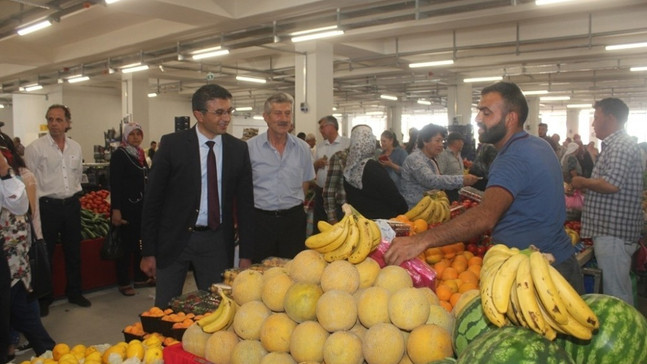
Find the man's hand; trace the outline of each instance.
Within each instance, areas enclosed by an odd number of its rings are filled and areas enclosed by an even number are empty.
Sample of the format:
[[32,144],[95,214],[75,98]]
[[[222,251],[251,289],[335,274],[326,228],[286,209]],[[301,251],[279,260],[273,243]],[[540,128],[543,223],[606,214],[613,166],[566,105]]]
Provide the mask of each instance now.
[[156,258],[153,256],[143,256],[140,262],[140,268],[148,277],[152,278],[156,278]]
[[586,183],[588,179],[582,176],[576,176],[572,178],[571,184],[573,188],[578,189],[585,189],[586,187]]
[[328,161],[327,157],[325,156],[321,158],[316,160],[315,159],[314,166],[315,170],[317,170],[323,168],[327,165]]
[[407,260],[414,258],[420,254],[426,248],[423,238],[424,234],[420,234],[408,237],[397,237],[392,241],[390,246],[384,256],[386,263],[390,265],[398,265]]

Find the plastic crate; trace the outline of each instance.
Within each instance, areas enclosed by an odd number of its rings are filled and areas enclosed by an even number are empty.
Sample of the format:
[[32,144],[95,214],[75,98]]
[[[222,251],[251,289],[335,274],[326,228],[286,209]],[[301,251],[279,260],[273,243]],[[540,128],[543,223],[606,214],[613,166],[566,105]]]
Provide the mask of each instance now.
[[587,267],[583,267],[582,270],[583,274],[584,286],[586,293],[601,293],[601,288],[602,270],[597,268]]

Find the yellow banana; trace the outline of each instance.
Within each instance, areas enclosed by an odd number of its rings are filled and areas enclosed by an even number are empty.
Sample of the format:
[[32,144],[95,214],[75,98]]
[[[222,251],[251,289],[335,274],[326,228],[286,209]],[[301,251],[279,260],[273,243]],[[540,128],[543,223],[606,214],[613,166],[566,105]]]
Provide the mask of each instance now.
[[358,244],[354,249],[348,259],[349,263],[357,264],[361,262],[368,256],[372,249],[372,240],[370,234],[369,221],[362,216],[358,218],[358,222],[357,222],[359,234]]
[[324,232],[329,230],[335,225],[332,225],[326,221],[324,220],[319,220],[317,223],[317,227],[320,232]]
[[488,249],[483,258],[483,264],[485,264],[491,257],[499,255],[509,256],[513,254],[510,252],[510,248],[503,244],[495,244]]
[[506,313],[509,305],[510,297],[510,293],[512,289],[512,283],[516,277],[516,273],[520,262],[524,259],[527,259],[522,254],[518,253],[507,258],[501,265],[499,269],[495,274],[492,292],[492,296],[494,304],[497,310],[502,313]]
[[517,326],[521,326],[521,324],[518,320],[515,312],[515,308],[513,306],[512,300],[511,298],[508,302],[508,307],[505,314],[508,319],[513,325]]
[[599,321],[596,315],[565,278],[553,267],[549,265],[549,272],[555,286],[558,294],[562,299],[566,307],[568,314],[582,325],[591,329],[595,329],[599,327]]
[[236,311],[237,305],[233,300],[220,291],[219,293],[221,298],[221,301],[216,311],[220,311],[216,318],[204,326],[201,325],[202,329],[205,333],[212,333],[220,330],[225,329],[231,324]]
[[443,211],[441,203],[437,200],[433,200],[431,204],[432,208],[429,214],[427,221],[429,223],[437,223],[442,222],[442,217]]
[[530,271],[537,295],[543,304],[548,314],[558,323],[563,325],[568,323],[568,315],[566,307],[562,299],[559,295],[549,272],[549,264],[543,255],[538,251],[532,252],[529,259],[531,268]]
[[567,334],[583,340],[588,340],[592,338],[592,329],[583,325],[572,317],[569,317],[569,321],[565,324],[558,324],[561,330]]
[[340,221],[327,231],[323,231],[317,234],[314,234],[307,238],[305,242],[306,247],[313,249],[317,249],[329,244],[340,237],[344,232],[344,225]]
[[443,213],[442,220],[440,221],[444,222],[450,220],[451,216],[451,212],[449,204],[443,202],[442,205]]
[[[537,300],[538,304],[539,307],[543,317],[547,324],[548,325],[550,326],[556,331],[563,334],[567,333],[562,329],[560,324],[553,320],[551,316],[548,313],[540,300]],[[569,320],[570,322],[570,317]]]
[[372,249],[376,248],[381,242],[381,232],[377,223],[371,220],[367,220],[369,221],[369,229],[371,234],[372,244]]
[[[528,328],[528,324],[527,324],[519,307],[519,303],[517,294],[516,285],[516,276],[513,282],[513,287],[511,291],[511,297],[510,302],[512,309],[512,313],[515,317],[518,324],[520,326]],[[509,312],[508,316],[509,318]]]
[[509,256],[501,254],[493,256],[490,256],[486,263],[483,264],[481,268],[481,272],[490,271],[492,267],[498,263],[501,263],[506,260]]
[[532,330],[544,336],[547,331],[546,327],[547,325],[540,311],[535,293],[535,289],[530,271],[530,259],[524,255],[525,259],[520,262],[517,272],[516,281],[517,298],[519,303],[519,307],[528,326]]
[[342,224],[343,233],[339,237],[328,244],[323,246],[316,249],[314,249],[323,254],[328,253],[337,249],[344,244],[348,236],[350,230],[349,227],[349,221],[353,218],[349,216],[342,219],[338,224]]
[[490,271],[482,272],[481,276],[480,287],[482,306],[484,313],[488,320],[498,327],[501,327],[505,325],[507,321],[505,316],[496,309],[493,302],[491,293],[492,291],[492,286],[496,271],[503,262],[501,262],[494,265]]
[[411,221],[414,221],[418,219],[422,219],[428,222],[430,218],[433,214],[434,207],[433,200],[431,200],[424,210],[418,215],[414,217]]
[[405,215],[409,220],[413,221],[413,218],[417,216],[427,208],[431,202],[431,198],[428,196],[423,196],[421,200],[410,210],[405,213]]
[[231,300],[226,295],[221,288],[218,288],[218,295],[220,296],[220,300],[221,304],[210,314],[204,317],[197,321],[197,323],[200,327],[204,327],[219,319],[219,318],[225,310],[225,305],[222,304],[222,302]]
[[350,227],[349,228],[348,236],[344,242],[336,249],[332,251],[328,252],[324,254],[324,258],[327,262],[331,262],[337,260],[342,260],[348,258],[359,241],[359,230],[356,222],[354,217],[350,217],[349,222]]

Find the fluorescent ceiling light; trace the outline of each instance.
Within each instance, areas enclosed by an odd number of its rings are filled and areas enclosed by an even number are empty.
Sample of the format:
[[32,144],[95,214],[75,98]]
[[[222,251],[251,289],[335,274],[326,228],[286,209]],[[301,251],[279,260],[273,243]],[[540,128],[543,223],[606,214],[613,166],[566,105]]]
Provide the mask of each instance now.
[[252,109],[254,108],[246,106],[248,107],[236,107],[235,110],[238,111],[249,111],[254,110]]
[[431,102],[427,100],[423,100],[421,99],[416,101],[418,102],[416,103],[423,105],[431,105]]
[[392,95],[383,94],[379,96],[381,97],[379,98],[393,101],[397,101],[398,99],[397,97]]
[[340,113],[333,113],[332,116],[337,118],[341,118],[343,115]]
[[492,76],[488,77],[484,77],[468,78],[464,79],[463,82],[468,83],[484,82],[493,81],[499,81],[503,79],[503,77],[501,76]]
[[534,95],[543,95],[548,94],[548,90],[536,90],[532,91],[523,91],[523,94],[527,96]]
[[4,109],[5,108],[4,104],[0,104],[0,109]]
[[30,25],[20,29],[17,29],[17,33],[22,36],[26,35],[39,30],[43,29],[52,25],[51,20],[47,19],[31,25]]
[[121,0],[105,0],[105,2],[107,5],[115,3]]
[[292,37],[291,40],[294,43],[311,40],[326,38],[342,35],[344,34],[344,30],[331,30],[331,31],[309,34],[300,36]]
[[365,115],[382,115],[385,113],[381,111],[371,111],[369,112],[365,112]]
[[540,97],[540,101],[566,101],[570,100],[570,96],[547,96],[543,97]]
[[338,29],[338,25],[330,25],[332,26],[328,26],[316,28],[300,31],[295,32],[288,34],[291,36],[296,36],[314,33],[316,33]]
[[641,66],[637,67],[632,67],[631,66],[630,71],[637,72],[643,71],[647,71],[647,66]]
[[149,93],[146,95],[150,98],[157,97],[158,95],[158,93],[156,92],[151,92],[153,93]]
[[548,5],[558,3],[571,1],[573,0],[536,0],[535,3],[535,5],[540,6],[544,5]]
[[236,76],[236,80],[241,81],[247,82],[258,83],[263,84],[267,82],[267,80],[263,78],[252,77],[244,76]]
[[594,107],[590,104],[567,104],[566,107],[569,108],[578,108],[583,109],[592,108]]
[[72,77],[67,79],[68,83],[76,83],[86,81],[90,79],[89,76],[85,76],[77,75],[79,76]]
[[19,88],[20,91],[24,91],[29,92],[39,90],[43,88],[44,87],[39,84],[30,84]]
[[129,73],[141,71],[150,69],[149,68],[149,66],[145,64],[143,65],[140,64],[140,65],[131,66],[131,67],[124,66],[121,70],[122,73]]
[[254,115],[253,118],[255,120],[264,120],[264,117],[260,115]]
[[228,49],[220,49],[220,47],[216,47],[218,48],[217,50],[209,51],[202,52],[194,54],[192,57],[193,60],[197,60],[209,58],[226,55],[230,53]]
[[647,42],[642,42],[640,43],[633,43],[623,44],[613,45],[609,45],[604,48],[608,51],[619,50],[647,47]]
[[440,61],[434,61],[417,63],[413,63],[409,64],[409,68],[413,68],[429,67],[445,65],[450,65],[454,64],[454,60],[442,60]]

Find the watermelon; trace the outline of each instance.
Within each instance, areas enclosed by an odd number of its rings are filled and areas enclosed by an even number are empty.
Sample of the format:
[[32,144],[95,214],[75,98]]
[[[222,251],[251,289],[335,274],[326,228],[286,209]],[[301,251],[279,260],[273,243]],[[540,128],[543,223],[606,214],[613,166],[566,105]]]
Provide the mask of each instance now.
[[440,360],[436,360],[432,362],[428,363],[429,364],[456,364],[457,362],[458,361],[454,358],[448,357]]
[[481,335],[469,344],[458,357],[457,364],[535,364],[539,363],[546,364],[574,364],[573,359],[561,346],[526,328],[514,326],[504,326]]
[[498,327],[493,324],[485,317],[482,306],[480,296],[477,296],[466,304],[464,309],[460,312],[456,318],[453,331],[453,345],[455,354],[460,355],[467,345],[483,333],[496,329]]
[[582,296],[584,300],[598,317],[601,326],[594,332],[591,340],[582,340],[567,336],[558,335],[556,342],[564,347],[578,364],[631,363],[647,363],[647,319],[636,309],[622,300],[612,296],[601,294],[587,294]]

